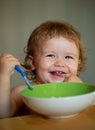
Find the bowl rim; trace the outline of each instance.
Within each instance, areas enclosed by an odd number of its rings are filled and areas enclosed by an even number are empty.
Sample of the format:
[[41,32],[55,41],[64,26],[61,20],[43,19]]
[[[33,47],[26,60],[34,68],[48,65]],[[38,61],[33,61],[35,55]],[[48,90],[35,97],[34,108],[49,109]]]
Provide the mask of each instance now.
[[[58,99],[62,98],[66,99],[67,98],[68,99],[69,98],[82,97],[82,96],[95,94],[95,91],[93,91],[86,93],[76,95],[61,97],[63,96],[57,97],[53,96],[49,97],[34,97],[26,95],[25,96],[22,92],[26,90],[26,89],[30,89],[28,88],[24,88],[21,92],[21,95],[24,97],[26,97],[34,99],[49,99],[53,98]],[[95,87],[95,85],[90,84],[82,82],[83,83],[77,82],[61,82],[59,83],[72,84],[81,84],[88,85],[94,87]],[[51,83],[41,84],[35,85],[35,87],[38,87],[51,84],[55,85],[53,84],[57,84],[60,82],[57,83],[53,82],[55,83]],[[32,89],[31,91],[33,91]]]

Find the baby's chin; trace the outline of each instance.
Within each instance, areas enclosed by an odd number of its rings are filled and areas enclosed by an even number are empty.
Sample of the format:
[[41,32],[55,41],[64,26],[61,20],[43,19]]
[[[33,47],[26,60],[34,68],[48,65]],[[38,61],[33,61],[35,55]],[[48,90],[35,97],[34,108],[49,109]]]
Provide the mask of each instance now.
[[53,82],[57,83],[60,82],[58,83],[63,82],[65,82],[65,79],[61,79],[63,80],[52,80],[51,83],[55,83]]

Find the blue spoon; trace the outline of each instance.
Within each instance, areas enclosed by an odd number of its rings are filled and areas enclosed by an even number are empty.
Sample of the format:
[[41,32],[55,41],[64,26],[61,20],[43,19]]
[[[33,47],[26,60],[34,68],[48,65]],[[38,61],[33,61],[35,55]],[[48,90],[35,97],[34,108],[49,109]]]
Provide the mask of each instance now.
[[15,70],[19,72],[23,78],[27,86],[31,89],[33,89],[33,87],[29,82],[26,76],[26,75],[19,65],[16,65],[15,68]]

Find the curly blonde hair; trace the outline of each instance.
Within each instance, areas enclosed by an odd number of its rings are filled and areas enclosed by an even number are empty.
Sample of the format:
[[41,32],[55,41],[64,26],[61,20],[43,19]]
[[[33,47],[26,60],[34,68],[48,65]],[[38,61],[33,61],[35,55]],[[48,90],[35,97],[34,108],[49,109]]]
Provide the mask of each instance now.
[[72,25],[66,22],[52,21],[48,21],[44,23],[39,26],[34,30],[30,36],[25,52],[26,54],[24,61],[23,66],[26,70],[27,74],[29,75],[30,79],[34,79],[35,77],[35,71],[33,70],[31,70],[30,60],[29,56],[31,55],[32,57],[37,56],[37,55],[39,51],[43,45],[44,42],[50,39],[55,37],[59,37],[61,36],[68,39],[69,40],[70,40],[74,41],[76,45],[79,50],[79,57],[80,63],[78,67],[78,72],[84,71],[85,70],[86,58],[84,55],[84,49],[83,44],[81,40],[79,32],[76,31]]

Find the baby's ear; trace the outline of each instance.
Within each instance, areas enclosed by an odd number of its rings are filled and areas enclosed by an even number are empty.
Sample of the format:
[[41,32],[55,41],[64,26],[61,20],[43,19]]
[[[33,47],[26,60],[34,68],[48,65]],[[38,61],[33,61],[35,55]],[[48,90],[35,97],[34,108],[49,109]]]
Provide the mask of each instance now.
[[33,70],[35,70],[34,57],[30,55],[29,58],[30,63],[32,71]]

